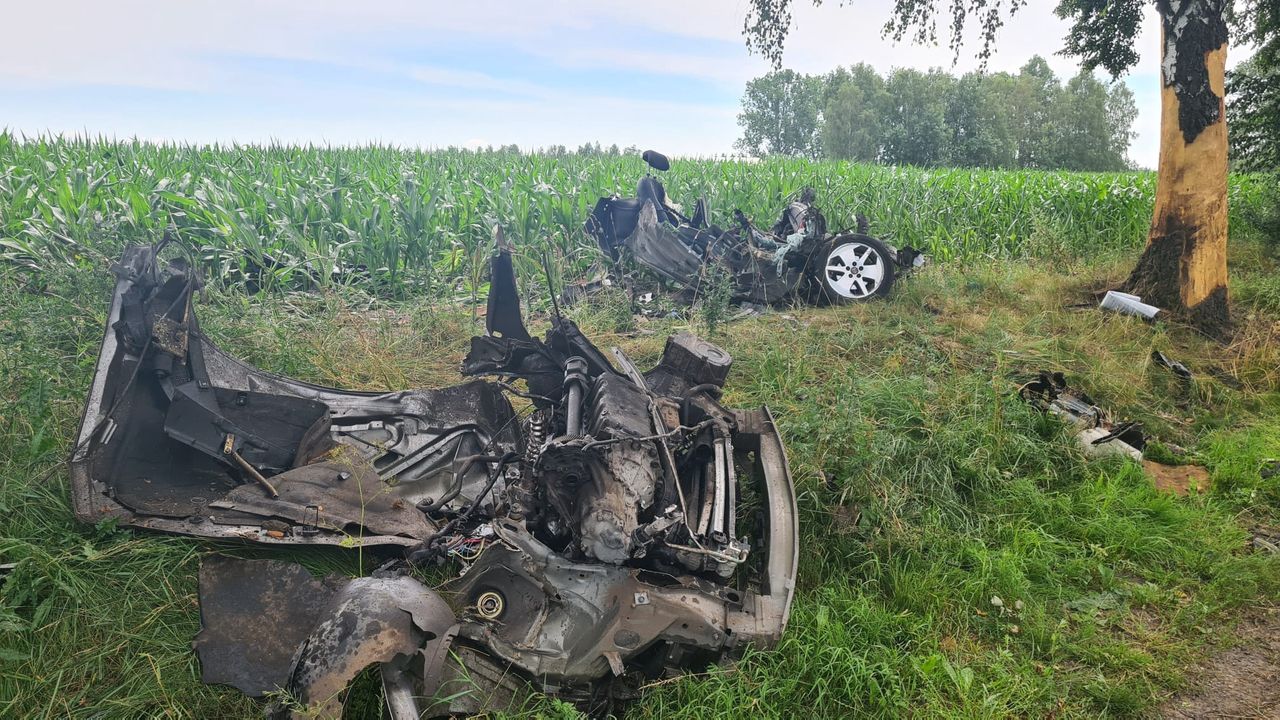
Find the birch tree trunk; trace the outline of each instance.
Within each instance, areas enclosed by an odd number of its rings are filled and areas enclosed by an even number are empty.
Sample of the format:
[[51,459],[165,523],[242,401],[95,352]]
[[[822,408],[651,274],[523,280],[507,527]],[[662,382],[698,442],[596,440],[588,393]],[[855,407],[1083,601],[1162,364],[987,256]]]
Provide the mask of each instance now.
[[1126,290],[1142,296],[1143,301],[1180,316],[1212,335],[1223,335],[1230,325],[1227,282],[1227,133],[1224,100],[1224,80],[1227,43],[1225,0],[1158,0],[1163,29],[1161,76],[1162,86],[1161,141],[1154,212],[1146,248],[1126,283]]

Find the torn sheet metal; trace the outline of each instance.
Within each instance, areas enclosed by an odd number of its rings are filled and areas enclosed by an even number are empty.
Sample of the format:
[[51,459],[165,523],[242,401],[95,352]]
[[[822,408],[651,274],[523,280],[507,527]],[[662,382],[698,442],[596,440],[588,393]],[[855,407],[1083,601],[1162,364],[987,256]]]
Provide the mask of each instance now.
[[206,683],[230,684],[250,696],[274,695],[273,718],[341,717],[347,684],[367,667],[413,658],[426,644],[448,633],[456,622],[452,610],[438,595],[408,576],[315,579],[300,565],[267,560],[243,560],[215,555],[202,559],[200,577],[201,631],[194,644]]
[[350,580],[336,593],[307,637],[299,647],[286,690],[285,697],[274,716],[294,720],[341,717],[347,686],[363,670],[374,665],[403,666],[424,646],[449,632],[455,621],[453,612],[438,595],[413,578],[402,575],[389,577],[363,577]]
[[1141,462],[1147,439],[1140,424],[1130,421],[1114,421],[1106,411],[1095,404],[1089,396],[1068,386],[1065,376],[1059,372],[1041,371],[1037,378],[1022,385],[1019,389],[1020,397],[1037,408],[1056,414],[1078,428],[1077,437],[1087,457],[1100,457],[1110,455],[1122,455]]
[[1121,314],[1138,316],[1147,320],[1153,319],[1161,310],[1157,307],[1142,302],[1140,296],[1118,291],[1107,291],[1100,304],[1100,308]]
[[230,685],[251,696],[258,697],[281,690],[287,685],[299,647],[322,618],[342,581],[316,579],[300,565],[270,560],[245,560],[213,555],[202,559],[199,575],[201,630],[194,642],[205,683]]
[[[788,621],[799,554],[795,493],[782,441],[768,409],[730,409],[719,402],[733,359],[717,346],[685,333],[671,337],[657,366],[642,372],[620,349],[602,352],[568,319],[556,315],[542,338],[529,333],[521,316],[509,246],[497,238],[485,335],[473,338],[462,374],[481,378],[443,389],[361,393],[320,387],[259,370],[222,352],[201,332],[192,301],[199,282],[180,264],[161,270],[154,247],[129,247],[120,263],[105,339],[70,468],[76,516],[200,537],[244,539],[278,545],[400,546],[405,556],[368,578],[319,580],[286,563],[208,558],[201,569],[202,630],[196,642],[206,680],[278,698],[272,712],[281,717],[337,717],[350,679],[370,665],[380,666],[388,714],[393,720],[513,709],[539,693],[555,696],[593,715],[608,715],[649,681],[776,644]],[[452,564],[460,574],[434,591],[415,578],[414,565]],[[507,394],[531,401],[518,414]]]
[[[496,383],[477,380],[444,389],[366,393],[325,388],[262,371],[226,354],[201,333],[194,310],[182,311],[189,341],[157,343],[153,328],[176,308],[189,308],[198,283],[182,266],[159,270],[153,247],[128,247],[116,269],[118,280],[97,367],[70,466],[73,506],[79,519],[90,523],[113,517],[123,524],[201,537],[316,544],[413,546],[433,531],[436,525],[413,507],[448,495],[444,508],[458,510],[474,499],[489,478],[482,468],[471,466],[459,476],[452,468],[461,457],[514,451],[518,438],[512,406]],[[261,487],[260,475],[274,491]]]
[[867,234],[867,222],[860,216],[856,232],[829,233],[825,218],[816,205],[813,188],[806,188],[784,208],[778,220],[768,229],[757,228],[740,210],[733,211],[733,226],[724,229],[712,223],[705,200],[699,200],[691,217],[669,202],[660,179],[648,174],[639,180],[635,198],[601,197],[583,227],[617,268],[632,260],[663,279],[674,283],[696,297],[720,276],[728,278],[734,301],[768,305],[791,298],[818,304],[840,304],[885,296],[891,290],[895,276],[923,265],[926,259],[919,249],[908,247],[899,249]]
[[1190,381],[1194,379],[1194,376],[1187,366],[1180,362],[1169,358],[1158,350],[1153,350],[1151,354],[1151,359],[1153,363],[1168,370],[1178,378],[1183,381]]

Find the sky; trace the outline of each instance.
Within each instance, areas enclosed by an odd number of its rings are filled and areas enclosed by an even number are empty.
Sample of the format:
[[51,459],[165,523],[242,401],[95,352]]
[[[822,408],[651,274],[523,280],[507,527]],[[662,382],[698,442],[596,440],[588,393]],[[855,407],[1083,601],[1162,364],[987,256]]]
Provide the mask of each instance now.
[[[763,58],[748,54],[741,34],[747,0],[648,0],[623,4],[588,0],[433,2],[402,0],[110,0],[9,0],[0,52],[0,126],[22,134],[56,133],[180,142],[361,144],[371,142],[416,147],[519,145],[524,149],[591,142],[652,148],[683,157],[729,154],[739,133],[736,118],[745,82],[771,69]],[[806,0],[797,0],[783,66],[811,74],[865,61],[883,73],[895,67],[940,68],[959,73],[976,68],[976,40],[965,47],[956,65],[949,49],[893,42],[880,36],[892,0],[829,0],[816,9]],[[1056,0],[1031,0],[1003,29],[987,70],[1016,72],[1032,55],[1041,54],[1064,80],[1077,72],[1077,61],[1058,55],[1067,25],[1052,14]],[[1138,42],[1142,60],[1123,81],[1134,91],[1139,110],[1130,157],[1138,166],[1155,167],[1159,145],[1158,20],[1149,12]]]

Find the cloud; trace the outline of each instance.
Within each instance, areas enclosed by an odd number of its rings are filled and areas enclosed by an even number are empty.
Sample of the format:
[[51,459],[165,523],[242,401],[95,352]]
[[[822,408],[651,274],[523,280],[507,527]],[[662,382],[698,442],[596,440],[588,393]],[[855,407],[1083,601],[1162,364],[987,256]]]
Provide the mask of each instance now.
[[526,96],[536,98],[546,98],[550,95],[548,88],[537,84],[503,79],[484,73],[421,65],[415,65],[401,68],[406,75],[419,82],[429,85],[495,92],[504,95]]
[[[192,0],[168,4],[151,0],[48,0],[16,4],[5,11],[10,32],[0,47],[0,110],[5,123],[28,133],[48,129],[157,136],[197,140],[276,137],[283,139],[385,139],[425,146],[461,144],[480,137],[527,146],[590,142],[649,143],[676,152],[728,153],[736,136],[736,99],[746,81],[768,70],[763,58],[747,55],[741,33],[745,4],[742,0],[649,0],[643,3],[600,3],[596,0],[551,0],[547,2],[425,3],[414,0]],[[785,64],[803,72],[825,72],[839,65],[867,62],[883,72],[895,67],[953,67],[949,49],[890,43],[880,37],[893,0],[864,0],[851,4],[796,2]],[[1048,3],[1031,3],[1003,28],[989,69],[1016,71],[1032,54],[1043,54],[1062,77],[1075,73],[1075,61],[1055,55],[1067,30]],[[1158,102],[1140,93],[1138,161],[1154,164],[1150,140],[1158,135]],[[1151,14],[1139,43],[1144,65],[1154,67],[1158,29]],[[955,70],[972,69],[976,45],[971,38]]]

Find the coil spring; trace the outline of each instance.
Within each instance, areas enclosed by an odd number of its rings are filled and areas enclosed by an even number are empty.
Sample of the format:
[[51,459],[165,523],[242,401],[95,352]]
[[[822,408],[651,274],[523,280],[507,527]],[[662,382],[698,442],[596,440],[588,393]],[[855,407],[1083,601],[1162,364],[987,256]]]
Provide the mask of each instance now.
[[530,466],[535,465],[539,457],[547,435],[546,422],[540,414],[529,419],[524,460]]

